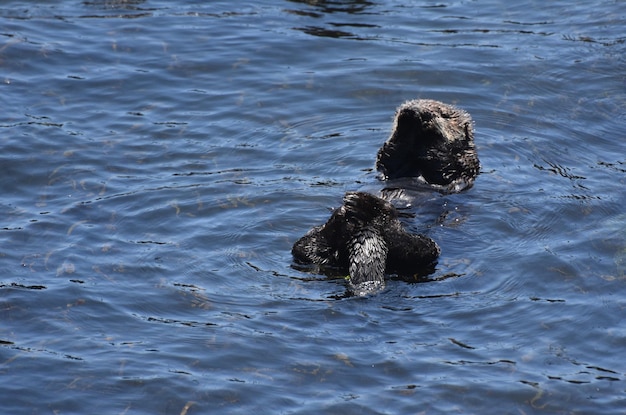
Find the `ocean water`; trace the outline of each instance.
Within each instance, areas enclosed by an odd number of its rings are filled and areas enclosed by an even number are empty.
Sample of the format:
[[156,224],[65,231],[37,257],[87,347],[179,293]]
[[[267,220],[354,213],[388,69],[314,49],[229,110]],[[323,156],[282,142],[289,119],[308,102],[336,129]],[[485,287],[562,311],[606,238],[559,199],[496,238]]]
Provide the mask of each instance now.
[[[626,209],[626,35],[626,3],[622,1],[374,1],[343,0],[170,2],[154,0],[64,1],[4,2],[0,10],[0,191],[0,406],[6,414],[200,414],[204,413],[351,414],[626,414]],[[434,98],[461,107],[473,115],[482,170],[473,188],[456,195],[426,194],[413,208],[407,226],[436,240],[443,250],[434,275],[418,283],[390,280],[382,293],[368,298],[344,298],[345,281],[294,269],[290,248],[311,227],[325,222],[346,191],[382,188],[374,170],[376,151],[389,135],[394,109],[406,99]]]

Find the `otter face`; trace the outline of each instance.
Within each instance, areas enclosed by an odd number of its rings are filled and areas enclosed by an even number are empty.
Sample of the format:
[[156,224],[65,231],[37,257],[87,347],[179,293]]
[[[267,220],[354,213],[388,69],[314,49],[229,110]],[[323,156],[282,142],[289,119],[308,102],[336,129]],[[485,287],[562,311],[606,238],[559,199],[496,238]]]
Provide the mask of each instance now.
[[405,103],[399,107],[396,113],[392,134],[378,152],[376,166],[384,180],[406,177],[421,177],[428,183],[438,186],[447,186],[450,190],[454,190],[471,186],[479,170],[479,162],[475,151],[472,120],[466,112],[440,102],[431,100],[414,100]]

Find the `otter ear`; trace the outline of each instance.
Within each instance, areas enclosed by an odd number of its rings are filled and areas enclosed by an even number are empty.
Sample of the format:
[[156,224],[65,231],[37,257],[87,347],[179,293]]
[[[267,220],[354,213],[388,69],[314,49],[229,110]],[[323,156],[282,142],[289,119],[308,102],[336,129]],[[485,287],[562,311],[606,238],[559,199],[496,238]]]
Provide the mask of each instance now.
[[384,287],[384,273],[386,265],[388,250],[385,240],[377,230],[367,227],[358,230],[348,244],[349,260],[349,289],[353,295],[361,296],[370,294],[380,290]]

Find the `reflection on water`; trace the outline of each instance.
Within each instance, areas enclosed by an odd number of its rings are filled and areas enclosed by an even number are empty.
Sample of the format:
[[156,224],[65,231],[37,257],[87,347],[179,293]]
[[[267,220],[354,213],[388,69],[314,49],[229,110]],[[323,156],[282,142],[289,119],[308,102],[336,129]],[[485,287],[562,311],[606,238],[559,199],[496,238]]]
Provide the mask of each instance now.
[[[575,5],[559,1],[537,8],[531,3],[463,3],[324,1],[223,2],[171,4],[156,0],[7,4],[0,12],[0,62],[4,111],[0,117],[1,214],[0,229],[0,353],[4,380],[0,395],[5,412],[182,413],[259,411],[306,413],[484,413],[505,407],[516,413],[616,413],[622,409],[626,368],[616,354],[626,340],[622,319],[626,273],[625,195],[626,171],[622,134],[626,99],[623,86],[624,4],[611,2]],[[443,248],[438,267],[427,281],[390,280],[383,293],[366,299],[343,299],[345,281],[294,270],[290,249],[295,240],[314,225],[324,222],[347,190],[381,191],[373,169],[376,152],[388,135],[394,110],[406,98],[434,98],[465,108],[476,122],[476,140],[483,168],[473,188],[457,196],[427,193],[403,208],[403,222],[413,232],[425,232]]]
[[[134,10],[138,10],[140,5],[144,4],[146,0],[98,0],[94,1],[84,1],[83,4],[88,7],[91,7],[103,9],[111,9]],[[127,17],[125,16],[118,16],[121,17]]]
[[358,21],[328,22],[326,27],[318,25],[322,24],[326,16],[333,18],[343,15],[341,14],[368,16],[368,7],[375,4],[367,1],[320,1],[298,0],[288,0],[289,2],[298,3],[310,6],[303,9],[285,9],[286,12],[305,17],[309,17],[314,19],[312,23],[318,22],[318,24],[310,24],[306,26],[293,28],[313,36],[337,38],[348,38],[358,40],[366,40],[366,37],[362,37],[350,31],[351,28],[363,28],[367,29],[378,28],[380,27],[361,17]]
[[327,14],[339,13],[358,14],[363,14],[370,6],[374,6],[376,4],[370,1],[356,0],[286,0],[289,2],[311,6],[311,9],[316,11],[318,13],[312,14],[307,14],[308,16],[315,17],[322,17]]

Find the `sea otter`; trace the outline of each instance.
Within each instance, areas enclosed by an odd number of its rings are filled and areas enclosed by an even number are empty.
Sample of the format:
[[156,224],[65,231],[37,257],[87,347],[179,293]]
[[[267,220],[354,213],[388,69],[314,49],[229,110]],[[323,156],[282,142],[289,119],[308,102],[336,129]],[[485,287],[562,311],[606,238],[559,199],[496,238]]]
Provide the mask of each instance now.
[[405,102],[396,111],[391,135],[379,150],[377,156],[376,167],[383,180],[387,180],[410,177],[427,184],[434,189],[451,192],[458,192],[472,186],[480,168],[480,164],[475,150],[473,122],[468,113],[455,107],[433,100],[420,99]]
[[348,275],[348,288],[351,294],[361,296],[376,292],[383,288],[385,274],[413,275],[423,275],[431,272],[440,252],[438,245],[431,239],[425,236],[407,233],[398,218],[398,212],[392,204],[372,194],[361,192],[348,192],[344,197],[344,204],[336,209],[325,224],[312,229],[295,243],[292,249],[293,258],[300,264],[314,264],[322,269],[332,269]]
[[391,135],[379,150],[377,156],[376,167],[386,185],[380,193],[384,199],[365,192],[347,193],[342,206],[335,210],[326,224],[314,228],[294,244],[292,254],[297,262],[338,269],[349,274],[348,290],[354,295],[365,295],[380,290],[384,285],[384,273],[404,275],[427,274],[432,271],[440,252],[438,245],[426,236],[407,233],[398,219],[398,212],[390,202],[406,196],[404,186],[432,189],[445,193],[459,192],[472,186],[480,168],[473,139],[474,133],[472,120],[468,113],[452,106],[433,100],[411,100],[401,105],[396,112]]

